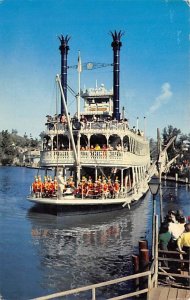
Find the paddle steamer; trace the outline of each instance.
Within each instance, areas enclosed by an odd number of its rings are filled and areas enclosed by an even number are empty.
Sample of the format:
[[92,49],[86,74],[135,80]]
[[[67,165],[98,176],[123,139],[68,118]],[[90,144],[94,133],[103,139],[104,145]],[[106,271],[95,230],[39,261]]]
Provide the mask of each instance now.
[[[36,179],[31,188],[31,192],[27,199],[33,202],[51,205],[60,205],[75,206],[120,204],[129,206],[141,198],[148,190],[148,182],[152,174],[152,170],[150,162],[150,156],[149,143],[144,132],[136,128],[130,128],[123,108],[120,114],[119,92],[120,88],[120,49],[122,45],[121,41],[122,31],[111,33],[113,39],[111,44],[113,51],[113,89],[107,90],[104,85],[98,86],[81,91],[80,86],[80,74],[82,65],[79,57],[78,63],[79,85],[79,92],[77,96],[77,113],[72,117],[68,111],[67,102],[67,72],[69,68],[67,65],[67,57],[69,48],[68,44],[70,37],[60,35],[61,69],[61,75],[56,75],[56,80],[60,91],[61,101],[61,109],[60,113],[53,116],[47,116],[46,130],[42,138],[42,147],[40,159],[41,168],[45,168],[45,176],[44,181],[39,175]],[[54,176],[51,178],[47,173],[50,168],[54,170]],[[83,110],[80,109],[80,99],[83,99]]]

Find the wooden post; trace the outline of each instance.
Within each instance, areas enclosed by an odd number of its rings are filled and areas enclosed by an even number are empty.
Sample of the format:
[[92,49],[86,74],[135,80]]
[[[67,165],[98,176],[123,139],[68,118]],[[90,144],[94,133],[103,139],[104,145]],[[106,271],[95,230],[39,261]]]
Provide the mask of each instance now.
[[158,233],[159,235],[158,230],[159,230],[158,227],[158,215],[155,216],[155,222],[154,220],[155,224],[155,258],[154,256],[155,262],[155,287],[159,286],[158,285]]
[[146,240],[140,240],[139,243],[139,253],[141,249],[148,249],[148,241]]
[[[139,273],[139,255],[132,255],[132,261],[133,269],[133,273],[135,274]],[[138,291],[139,289],[139,278],[137,278],[133,280],[134,287],[134,291]]]
[[[141,249],[139,255],[139,266],[140,272],[144,272],[149,270],[149,253],[148,249]],[[140,285],[140,290],[143,289],[147,288],[148,286],[148,278],[146,275],[146,277],[142,277],[140,278],[139,287]]]

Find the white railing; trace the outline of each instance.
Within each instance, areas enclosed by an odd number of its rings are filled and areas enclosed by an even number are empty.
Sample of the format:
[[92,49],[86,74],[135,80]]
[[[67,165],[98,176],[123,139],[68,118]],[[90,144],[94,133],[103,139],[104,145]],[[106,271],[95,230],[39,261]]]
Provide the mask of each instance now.
[[[118,165],[123,166],[129,165],[131,166],[140,165],[144,165],[148,163],[148,159],[150,159],[146,156],[140,155],[136,155],[132,153],[125,151],[109,151],[105,150],[105,151],[100,150],[98,151],[80,151],[80,163],[86,165],[92,165],[96,164],[118,166]],[[42,151],[41,154],[41,165],[43,166],[54,165],[58,164],[69,165],[74,163],[74,156],[73,151],[58,151],[52,150],[54,151]]]
[[[146,271],[148,272],[144,272],[133,275],[131,275],[117,279],[111,280],[106,282],[102,282],[100,283],[82,287],[74,289],[56,293],[50,295],[44,296],[37,298],[34,299],[36,300],[40,300],[55,299],[61,297],[63,297],[69,295],[74,295],[78,293],[87,291],[91,291],[92,295],[91,300],[96,300],[96,290],[99,288],[108,286],[135,279],[148,276],[149,281],[151,281],[151,275],[152,275],[151,271]],[[149,292],[149,288],[148,287],[146,288],[141,290],[135,291],[137,292],[126,293],[123,295],[112,298],[108,298],[111,300],[128,299],[127,298],[135,296]],[[150,286],[149,282],[147,286]]]

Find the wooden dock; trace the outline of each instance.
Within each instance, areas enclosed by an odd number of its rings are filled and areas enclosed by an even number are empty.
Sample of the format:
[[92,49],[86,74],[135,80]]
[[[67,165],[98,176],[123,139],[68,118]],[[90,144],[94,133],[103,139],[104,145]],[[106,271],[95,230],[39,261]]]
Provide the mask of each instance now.
[[174,299],[181,300],[190,300],[190,290],[184,289],[180,289],[164,286],[166,287],[162,287],[154,288],[150,291],[148,299],[151,300],[176,300]]

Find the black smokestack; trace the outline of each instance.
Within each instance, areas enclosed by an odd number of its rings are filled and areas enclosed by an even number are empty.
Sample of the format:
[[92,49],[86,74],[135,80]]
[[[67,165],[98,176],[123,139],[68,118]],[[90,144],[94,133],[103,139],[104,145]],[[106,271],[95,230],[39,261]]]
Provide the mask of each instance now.
[[116,30],[114,33],[112,31],[111,33],[113,40],[112,44],[111,45],[113,48],[113,119],[120,120],[119,102],[119,98],[120,80],[120,48],[122,45],[121,41],[120,40],[123,34],[120,30],[117,34]]
[[[67,102],[67,56],[69,48],[68,43],[68,42],[70,39],[71,38],[67,35],[64,37],[62,34],[59,38],[59,39],[61,43],[59,49],[61,53],[61,82],[65,98],[66,104]],[[61,97],[61,114],[62,116],[65,112],[63,104],[63,100]]]

